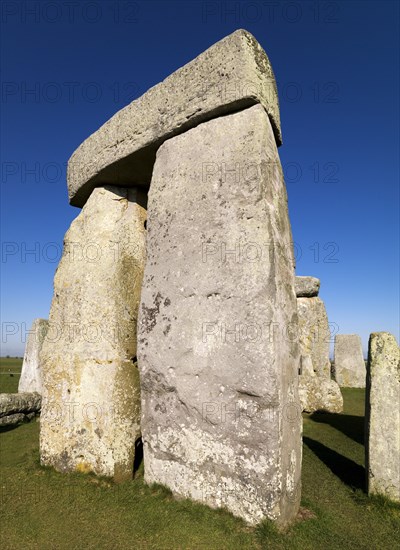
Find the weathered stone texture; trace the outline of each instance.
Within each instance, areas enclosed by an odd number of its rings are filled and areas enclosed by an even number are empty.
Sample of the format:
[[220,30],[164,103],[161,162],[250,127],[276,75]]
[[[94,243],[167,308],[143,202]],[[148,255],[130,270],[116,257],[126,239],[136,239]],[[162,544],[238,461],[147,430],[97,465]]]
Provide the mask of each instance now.
[[16,413],[27,413],[40,411],[41,401],[41,396],[37,393],[30,393],[26,392],[24,393],[4,393],[0,394],[0,417]]
[[253,524],[267,517],[283,525],[293,519],[298,511],[301,464],[301,417],[298,396],[298,370],[297,313],[286,192],[272,127],[263,107],[255,107],[207,122],[165,142],[158,151],[149,195],[147,261],[139,315],[138,354],[142,394],[142,427],[146,481],[164,484],[176,494],[194,499],[215,507],[224,507]]
[[145,198],[135,189],[117,188],[113,186],[95,189],[83,210],[73,222],[65,237],[63,255],[54,279],[54,293],[49,320],[49,330],[42,348],[43,398],[40,443],[42,464],[54,466],[59,471],[88,470],[120,480],[132,477],[135,440],[140,436],[140,398],[138,370],[136,366],[136,323],[145,258]]
[[356,387],[361,388],[365,387],[366,373],[365,362],[363,356],[361,340],[360,335],[352,334],[335,335],[334,355],[335,369],[335,378],[340,387]]
[[13,414],[8,415],[1,417],[0,418],[0,426],[6,426],[19,424],[24,422],[28,419],[24,413],[15,413]]
[[370,334],[367,373],[366,409],[366,435],[365,444],[368,493],[373,494],[381,494],[395,501],[400,502],[400,350],[395,338],[392,334],[385,332]]
[[310,356],[301,356],[301,362],[302,366],[301,373],[299,377],[299,397],[301,406],[303,411],[310,413],[317,411],[321,411],[333,413],[339,413],[343,411],[343,398],[339,387],[336,382],[325,377],[316,375],[313,369],[312,361]]
[[314,297],[318,296],[319,291],[320,287],[320,280],[317,278],[309,276],[295,276],[295,289],[297,297]]
[[18,388],[18,392],[36,392],[40,394],[42,393],[42,379],[40,359],[40,354],[44,339],[47,333],[48,327],[48,320],[44,319],[35,319],[29,333],[24,356]]
[[35,414],[40,413],[41,403],[41,397],[38,393],[32,392],[26,392],[22,393],[4,393],[0,394],[0,426],[10,425],[15,424],[29,420],[35,416]]
[[238,30],[211,47],[189,63],[175,72],[117,113],[98,130],[81,144],[72,156],[68,164],[68,188],[71,205],[83,206],[94,187],[106,184],[126,186],[150,184],[151,175],[157,149],[165,140],[196,126],[201,122],[260,102],[270,117],[277,144],[281,144],[281,136],[277,90],[272,68],[265,52],[253,36],[245,30]]
[[329,357],[330,333],[327,314],[324,303],[319,297],[306,298],[297,298],[297,302],[299,322],[299,332],[300,354],[304,356],[310,355],[312,360],[314,370],[320,377],[324,377],[330,379],[330,362]]

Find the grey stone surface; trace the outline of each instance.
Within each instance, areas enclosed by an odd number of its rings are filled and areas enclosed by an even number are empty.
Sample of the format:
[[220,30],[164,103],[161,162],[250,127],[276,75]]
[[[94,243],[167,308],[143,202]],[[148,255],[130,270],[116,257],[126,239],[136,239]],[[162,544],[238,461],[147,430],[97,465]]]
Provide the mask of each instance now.
[[309,276],[295,276],[295,289],[297,297],[314,297],[318,296],[319,291],[320,287],[320,280],[317,278]]
[[314,297],[310,298],[297,298],[297,302],[299,322],[299,332],[300,354],[305,356],[310,355],[312,360],[314,371],[320,376],[330,379],[330,362],[329,357],[330,333],[327,314],[324,303],[319,297]]
[[29,419],[27,417],[24,413],[16,413],[14,414],[9,415],[1,417],[0,418],[0,426],[6,426],[18,424],[24,422]]
[[311,376],[314,377],[315,375],[314,369],[312,361],[311,355],[301,355],[300,358],[300,365],[301,367],[299,375]]
[[338,384],[334,381],[327,378],[316,375],[313,369],[311,356],[301,356],[301,363],[302,367],[299,379],[299,395],[301,406],[303,411],[310,413],[317,411],[321,411],[333,413],[339,413],[343,411],[343,398]]
[[33,412],[36,413],[40,411],[41,405],[41,396],[37,393],[30,393],[27,392],[23,393],[0,393],[0,418],[17,414],[28,414]]
[[48,320],[44,319],[35,319],[30,330],[27,341],[25,351],[18,388],[18,392],[36,392],[40,394],[42,393],[42,380],[40,358],[41,348],[48,329]]
[[112,476],[118,481],[132,477],[135,443],[140,434],[140,395],[138,370],[136,366],[136,323],[145,258],[145,197],[135,189],[125,189],[110,186],[94,190],[83,210],[73,222],[65,237],[63,255],[54,278],[54,293],[49,320],[49,328],[42,350],[43,394],[40,441],[41,463],[53,466],[60,471],[92,471],[101,475]]
[[333,360],[331,360],[330,363],[331,378],[335,380],[336,380],[336,369],[335,364]]
[[340,387],[353,387],[364,388],[366,383],[366,371],[365,362],[363,356],[361,339],[359,335],[355,334],[341,334],[335,336],[334,354],[335,370],[335,378]]
[[365,438],[367,485],[369,494],[381,494],[395,501],[400,502],[400,352],[399,347],[394,336],[387,332],[370,334],[367,372],[366,411],[365,415],[366,423]]
[[68,191],[71,204],[79,207],[84,204],[94,187],[106,184],[126,186],[149,184],[157,149],[164,140],[195,126],[202,122],[257,103],[262,104],[270,118],[277,144],[281,144],[281,135],[277,92],[274,74],[267,56],[261,46],[251,34],[244,30],[237,30],[202,53],[198,57],[175,72],[117,113],[79,146],[68,162]]
[[[301,417],[298,396],[298,366],[297,315],[290,228],[285,187],[272,127],[263,107],[259,105],[205,123],[165,142],[158,151],[149,194],[147,260],[139,315],[138,338],[138,361],[141,378],[142,404],[142,427],[146,481],[165,484],[177,495],[188,497],[214,507],[224,507],[254,525],[267,516],[282,526],[295,518],[299,506],[301,463]],[[204,166],[211,164],[215,169],[204,179]],[[224,165],[236,169],[224,172]]]

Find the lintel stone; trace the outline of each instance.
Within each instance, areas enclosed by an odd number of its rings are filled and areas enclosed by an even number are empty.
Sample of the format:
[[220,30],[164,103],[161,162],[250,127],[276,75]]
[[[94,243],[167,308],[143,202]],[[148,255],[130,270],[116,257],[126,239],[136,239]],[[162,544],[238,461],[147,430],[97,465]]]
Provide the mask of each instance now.
[[263,48],[249,32],[240,29],[216,43],[193,60],[176,71],[118,112],[78,147],[69,160],[67,177],[69,200],[72,205],[82,207],[95,187],[105,185],[130,186],[149,185],[157,150],[165,140],[190,129],[207,120],[234,112],[258,103],[263,106],[269,117],[277,145],[282,143],[276,82],[270,62]]

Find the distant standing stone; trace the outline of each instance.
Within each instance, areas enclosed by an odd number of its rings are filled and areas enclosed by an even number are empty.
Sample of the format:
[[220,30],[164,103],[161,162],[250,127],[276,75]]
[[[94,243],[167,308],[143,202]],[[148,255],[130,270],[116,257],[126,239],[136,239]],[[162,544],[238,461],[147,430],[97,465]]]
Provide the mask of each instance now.
[[295,276],[295,289],[297,297],[314,297],[318,296],[319,291],[320,287],[320,280],[317,278],[309,276]]
[[30,330],[26,346],[18,388],[18,392],[36,392],[42,395],[42,378],[40,358],[41,349],[48,329],[48,320],[44,319],[35,319]]
[[315,296],[310,298],[306,297],[297,298],[297,302],[299,322],[299,332],[300,354],[304,356],[310,355],[312,360],[314,371],[321,377],[330,379],[330,362],[329,358],[330,334],[328,319],[324,302],[319,297]]
[[370,334],[367,370],[366,417],[366,438],[365,442],[367,483],[369,494],[381,494],[395,501],[400,502],[400,351],[394,336],[387,332]]
[[334,356],[335,368],[335,374],[336,380],[340,387],[344,387],[365,388],[366,371],[362,349],[362,345],[360,336],[356,334],[341,334],[335,336]]

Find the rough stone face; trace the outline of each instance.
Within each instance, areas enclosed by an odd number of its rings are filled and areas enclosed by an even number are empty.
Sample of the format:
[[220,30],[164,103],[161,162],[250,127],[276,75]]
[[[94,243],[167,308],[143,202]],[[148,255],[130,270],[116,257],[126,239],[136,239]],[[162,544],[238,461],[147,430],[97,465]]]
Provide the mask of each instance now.
[[146,482],[165,484],[176,494],[216,507],[224,507],[253,524],[267,517],[284,525],[296,516],[300,498],[301,448],[301,418],[297,387],[299,360],[297,336],[297,316],[290,229],[285,188],[274,136],[269,119],[261,105],[250,108],[203,124],[165,142],[158,151],[149,195],[147,261],[142,292],[138,331],[138,356],[142,395],[142,428]]
[[135,441],[140,435],[140,397],[138,370],[136,366],[136,323],[145,258],[145,198],[136,190],[112,187],[96,188],[79,216],[73,222],[65,237],[63,255],[55,276],[54,293],[49,320],[49,328],[42,350],[43,392],[40,443],[42,464],[53,466],[62,472],[77,470],[93,472],[120,480],[132,477]]
[[310,298],[297,298],[297,302],[299,322],[299,331],[300,353],[304,356],[310,355],[312,360],[314,371],[321,377],[330,379],[330,368],[329,351],[330,333],[327,314],[324,303],[319,297],[314,297]]
[[343,399],[338,384],[334,381],[327,378],[316,375],[313,370],[312,361],[310,356],[302,356],[301,360],[302,368],[299,378],[299,395],[301,406],[303,411],[310,413],[317,411],[323,411],[333,413],[339,413],[343,411]]
[[27,418],[25,414],[23,413],[16,413],[14,414],[9,415],[2,417],[0,417],[0,426],[4,426],[13,425],[25,422]]
[[42,319],[35,319],[28,337],[22,367],[18,388],[18,392],[36,392],[40,394],[42,393],[42,379],[40,359],[40,354],[44,339],[48,329],[48,320]]
[[317,278],[309,276],[295,276],[295,289],[297,297],[314,297],[318,296],[319,291],[320,287],[320,280]]
[[332,360],[330,363],[331,374],[331,378],[335,380],[336,380],[336,370],[334,361]]
[[359,335],[352,334],[335,335],[334,355],[335,367],[335,378],[340,387],[356,387],[361,388],[365,387],[366,381],[366,370],[363,356],[361,339]]
[[37,393],[0,393],[0,418],[20,413],[26,414],[39,412],[41,407],[41,396]]
[[121,185],[125,187],[150,183],[157,148],[166,140],[195,126],[204,121],[259,103],[264,107],[270,118],[277,144],[281,144],[281,135],[277,92],[275,78],[267,55],[253,36],[245,30],[238,30],[217,43],[186,65],[175,72],[117,113],[98,130],[81,144],[72,156],[68,164],[68,186],[70,202],[76,206],[83,206],[94,187],[106,184]]
[[315,374],[311,356],[309,355],[301,355],[300,358],[300,363],[301,369],[299,374],[305,376],[315,377]]
[[395,338],[392,334],[385,332],[370,334],[367,373],[366,410],[366,442],[365,446],[366,454],[366,466],[368,494],[382,494],[395,501],[400,502],[400,351]]

